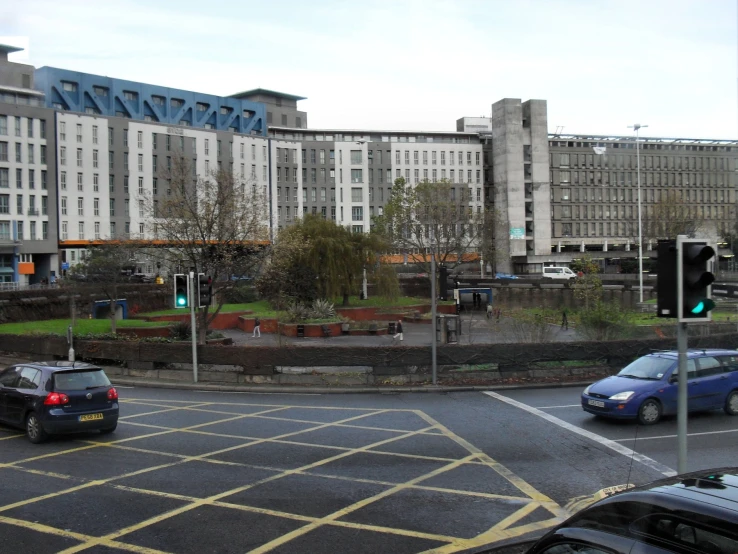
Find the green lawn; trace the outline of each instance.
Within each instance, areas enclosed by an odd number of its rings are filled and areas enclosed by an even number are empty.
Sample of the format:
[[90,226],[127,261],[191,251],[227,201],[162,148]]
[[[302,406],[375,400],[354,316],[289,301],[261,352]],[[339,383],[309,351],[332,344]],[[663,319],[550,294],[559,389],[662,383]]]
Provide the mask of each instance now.
[[[243,311],[251,311],[263,317],[276,317],[277,311],[272,309],[266,299],[252,303],[232,304],[224,304],[219,313],[229,313]],[[185,315],[190,313],[190,309],[169,309],[136,314],[140,317],[146,317],[162,315]],[[210,314],[215,309],[211,308]]]
[[[72,321],[68,319],[51,320],[0,324],[0,334],[54,334],[66,336],[67,329]],[[75,324],[74,335],[111,333],[110,321],[106,319],[78,319]],[[164,327],[166,327],[168,322],[151,322],[129,319],[127,320],[120,320],[116,323],[118,328]]]

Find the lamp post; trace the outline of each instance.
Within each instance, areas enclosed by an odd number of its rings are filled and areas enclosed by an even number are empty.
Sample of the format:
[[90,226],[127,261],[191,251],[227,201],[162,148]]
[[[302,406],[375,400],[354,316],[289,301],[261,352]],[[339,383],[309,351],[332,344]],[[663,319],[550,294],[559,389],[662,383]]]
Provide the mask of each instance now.
[[432,365],[432,384],[437,385],[437,328],[436,290],[436,275],[435,252],[435,247],[434,234],[432,234],[430,238],[431,250],[431,315],[432,323],[431,327],[432,331],[431,359]]
[[648,125],[642,125],[637,123],[632,126],[627,127],[634,129],[636,133],[637,174],[637,183],[638,235],[639,249],[638,247],[639,269],[639,293],[640,303],[643,303],[643,269],[642,228],[641,194],[639,145],[639,129],[648,127]]

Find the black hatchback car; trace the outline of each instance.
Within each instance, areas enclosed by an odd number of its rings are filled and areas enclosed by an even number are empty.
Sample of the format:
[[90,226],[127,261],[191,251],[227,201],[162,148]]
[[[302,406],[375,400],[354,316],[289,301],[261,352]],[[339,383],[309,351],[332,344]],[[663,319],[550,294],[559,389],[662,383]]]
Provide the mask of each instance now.
[[46,362],[32,362],[14,365],[0,372],[0,422],[23,429],[31,443],[40,443],[52,434],[70,433],[97,430],[103,433],[112,433],[116,428],[119,414],[118,395],[102,368],[87,363],[59,361]]
[[526,554],[569,554],[573,553],[604,554],[738,554],[738,468],[725,468],[717,470],[695,472],[661,480],[607,498],[578,513],[548,533],[528,550]]

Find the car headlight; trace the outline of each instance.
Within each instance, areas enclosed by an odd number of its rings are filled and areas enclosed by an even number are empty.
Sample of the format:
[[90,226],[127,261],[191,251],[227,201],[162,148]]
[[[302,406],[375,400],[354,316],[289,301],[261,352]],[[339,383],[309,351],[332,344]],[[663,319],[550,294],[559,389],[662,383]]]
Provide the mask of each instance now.
[[586,387],[583,392],[584,395],[588,395],[591,387],[593,385],[590,385]]
[[627,401],[636,393],[633,391],[626,391],[624,392],[618,393],[608,398],[611,400],[622,401]]

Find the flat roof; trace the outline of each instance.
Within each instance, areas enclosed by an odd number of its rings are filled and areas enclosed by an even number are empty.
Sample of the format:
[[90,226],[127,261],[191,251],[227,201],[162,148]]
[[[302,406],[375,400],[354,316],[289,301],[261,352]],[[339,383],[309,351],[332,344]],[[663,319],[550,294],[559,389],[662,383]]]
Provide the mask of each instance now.
[[[639,142],[675,143],[686,144],[721,145],[734,145],[738,143],[735,139],[709,139],[687,138],[654,137],[638,136]],[[584,134],[580,135],[570,134],[556,134],[549,133],[548,140],[581,141],[597,141],[601,142],[608,141],[628,141],[635,142],[635,135],[602,135]]]
[[305,97],[298,96],[262,88],[256,88],[231,95],[229,96],[236,98],[242,98],[252,96],[259,94],[267,95],[281,98],[286,99],[298,101],[308,99]]
[[24,48],[4,44],[0,44],[0,52],[12,53],[17,52],[24,50]]

